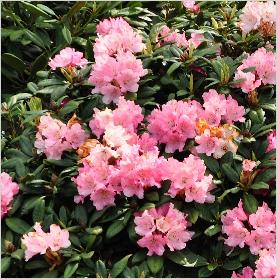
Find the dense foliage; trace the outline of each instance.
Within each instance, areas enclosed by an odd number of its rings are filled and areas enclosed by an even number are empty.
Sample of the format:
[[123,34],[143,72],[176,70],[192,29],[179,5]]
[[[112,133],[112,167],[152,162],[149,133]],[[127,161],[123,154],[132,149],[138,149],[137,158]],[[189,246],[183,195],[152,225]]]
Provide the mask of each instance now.
[[[2,23],[2,136],[1,141],[2,163],[1,185],[2,247],[1,274],[5,277],[228,277],[243,273],[245,277],[270,277],[275,267],[275,149],[276,145],[275,122],[275,23],[268,19],[274,14],[275,6],[246,7],[244,1],[202,1],[197,4],[178,2],[140,1],[120,2],[109,1],[93,2],[45,2],[5,1],[1,3]],[[254,15],[259,12],[259,23]],[[113,21],[109,17],[122,19]]]

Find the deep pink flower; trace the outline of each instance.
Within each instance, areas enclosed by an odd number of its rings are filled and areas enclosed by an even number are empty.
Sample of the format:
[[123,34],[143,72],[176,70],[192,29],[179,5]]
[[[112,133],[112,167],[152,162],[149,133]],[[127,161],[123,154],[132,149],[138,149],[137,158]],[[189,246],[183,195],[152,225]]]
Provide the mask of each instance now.
[[1,197],[1,218],[2,218],[7,214],[11,207],[10,206],[12,201],[14,197],[19,191],[19,185],[15,182],[12,181],[12,177],[7,173],[6,172],[2,172],[0,175],[0,179]]
[[263,250],[260,252],[260,256],[258,260],[255,262],[256,266],[256,269],[254,275],[257,278],[276,278],[276,248],[269,250]]
[[252,268],[248,266],[246,268],[245,266],[242,270],[241,274],[233,272],[231,278],[253,278],[254,272]]
[[276,149],[276,130],[273,130],[273,131],[269,133],[267,137],[268,143],[267,149],[266,152],[270,152],[272,150]]
[[81,52],[75,51],[75,49],[74,48],[66,47],[65,49],[61,50],[59,54],[57,54],[52,60],[51,58],[48,64],[52,69],[52,70],[56,70],[56,68],[58,68],[62,67],[62,68],[71,66],[72,67],[76,67],[78,66],[82,68],[84,66],[88,63],[87,59],[83,58],[83,53]]

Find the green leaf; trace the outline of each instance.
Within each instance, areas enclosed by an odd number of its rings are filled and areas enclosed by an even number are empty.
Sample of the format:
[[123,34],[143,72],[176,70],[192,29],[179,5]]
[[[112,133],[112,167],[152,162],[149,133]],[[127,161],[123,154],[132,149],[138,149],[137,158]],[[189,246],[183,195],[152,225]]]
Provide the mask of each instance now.
[[67,215],[66,210],[64,206],[62,206],[59,211],[59,218],[62,223],[66,226],[67,224]]
[[11,263],[11,258],[9,257],[3,257],[5,258],[1,258],[1,274],[5,273],[9,268]]
[[107,239],[109,239],[113,237],[119,233],[124,229],[125,225],[123,221],[121,220],[117,220],[111,224],[108,228],[106,234]]
[[185,251],[180,251],[168,252],[166,253],[166,257],[170,259],[172,261],[180,265],[187,267],[191,267],[204,266],[208,264],[207,260],[203,257],[192,252],[186,249]]
[[34,223],[37,222],[42,222],[44,218],[45,210],[45,200],[39,200],[39,201],[36,205],[33,211],[33,214],[32,215]]
[[31,142],[30,138],[26,137],[28,136],[21,135],[20,138],[19,142],[21,149],[25,154],[29,156],[33,156],[33,142]]
[[255,183],[250,186],[251,189],[256,189],[254,190],[261,189],[269,189],[269,185],[266,183],[261,181],[256,183]]
[[217,224],[213,225],[212,225],[207,228],[204,232],[206,235],[211,236],[215,235],[216,234],[221,231],[221,226]]
[[112,269],[111,272],[113,278],[117,277],[119,275],[123,272],[126,267],[128,263],[128,259],[133,255],[131,254],[129,255],[128,255],[124,257],[119,261],[114,264]]
[[68,45],[70,45],[72,41],[71,33],[69,29],[65,26],[62,28],[62,33],[63,37]]
[[68,264],[66,267],[64,272],[64,276],[62,277],[67,278],[71,278],[72,276],[76,271],[78,269],[79,263],[70,263],[72,264]]
[[218,161],[210,156],[204,155],[206,154],[201,154],[200,157],[202,159],[209,170],[216,174],[217,173],[221,170],[220,169]]
[[17,72],[22,73],[23,73],[26,67],[26,65],[21,59],[14,55],[10,53],[6,53],[2,54],[2,61],[4,62],[9,66],[16,70]]
[[222,165],[222,169],[224,173],[227,177],[228,179],[234,183],[237,183],[239,180],[239,175],[230,165],[225,163],[225,164]]
[[28,2],[21,1],[20,3],[22,4],[25,9],[29,11],[31,15],[42,16],[47,17],[45,18],[49,18],[49,15],[44,11],[38,7]]
[[226,195],[230,193],[237,193],[242,189],[239,187],[233,187],[235,188],[228,189],[224,191],[222,195],[217,198],[218,202],[221,203]]
[[249,214],[254,213],[257,211],[258,206],[258,202],[254,196],[248,193],[244,193],[243,196],[243,206],[244,208]]
[[14,217],[8,217],[10,218],[6,218],[5,222],[8,227],[13,231],[19,234],[23,234],[27,232],[31,229],[30,225],[26,223],[26,222],[21,219]]
[[69,101],[60,111],[59,114],[62,118],[63,117],[68,114],[74,111],[76,111],[76,110],[83,101],[78,101],[73,100]]
[[93,45],[90,39],[87,39],[86,46],[86,52],[85,50],[86,57],[88,61],[92,61],[93,59],[93,55],[94,57],[93,52]]
[[155,275],[156,274],[162,269],[164,262],[164,261],[163,257],[157,256],[149,256],[151,257],[147,257],[147,264],[151,272],[151,273]]
[[28,270],[37,269],[47,268],[49,267],[48,263],[43,260],[35,260],[33,261],[27,262],[24,267],[26,267],[24,268]]
[[223,268],[223,269],[228,270],[234,271],[235,270],[241,267],[242,266],[238,258],[237,258],[233,260],[228,260],[224,263]]
[[141,250],[141,251],[136,252],[132,258],[132,264],[135,264],[143,261],[144,259],[145,261],[146,256],[146,252]]
[[104,262],[100,260],[96,261],[96,277],[105,278],[107,277],[107,270]]
[[46,74],[48,77],[49,72],[47,71],[40,71],[42,70],[47,66],[48,62],[48,55],[45,53],[43,53],[35,59],[31,66],[31,70],[30,75],[32,77],[36,75],[40,76],[39,75],[40,73],[44,75],[43,77],[45,77]]
[[199,269],[198,272],[198,277],[202,278],[206,278],[210,277],[213,273],[215,271],[208,269],[208,267],[203,267]]
[[75,165],[74,161],[67,159],[58,160],[50,159],[45,159],[44,162],[51,165],[62,167],[68,167],[73,166]]
[[262,182],[268,182],[275,178],[276,176],[276,170],[272,168],[271,168],[269,169],[268,169],[263,172],[258,174],[255,179],[254,181],[255,183]]
[[82,226],[86,226],[87,222],[87,211],[83,205],[77,205],[75,208],[74,213],[74,217],[78,223]]
[[170,75],[182,65],[182,63],[180,62],[176,62],[172,64],[167,71],[167,74]]
[[18,249],[12,253],[11,256],[13,258],[18,260],[22,260],[24,256],[24,250],[22,249]]
[[43,40],[40,37],[40,36],[33,32],[27,29],[24,30],[24,31],[27,37],[36,45],[44,49],[45,47]]

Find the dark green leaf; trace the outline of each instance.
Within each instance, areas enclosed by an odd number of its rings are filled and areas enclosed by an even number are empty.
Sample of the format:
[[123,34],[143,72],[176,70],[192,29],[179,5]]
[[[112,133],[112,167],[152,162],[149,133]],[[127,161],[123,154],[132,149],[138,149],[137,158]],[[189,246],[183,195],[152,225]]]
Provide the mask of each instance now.
[[248,193],[244,193],[243,196],[243,206],[244,208],[249,214],[254,213],[257,211],[258,206],[258,202],[254,196]]
[[121,220],[117,220],[111,224],[108,228],[106,233],[106,237],[109,239],[113,237],[119,233],[124,229],[125,225],[123,221]]
[[151,272],[151,273],[155,275],[156,274],[162,269],[164,262],[163,257],[157,256],[149,256],[151,257],[147,257],[147,264]]
[[111,272],[113,278],[115,278],[123,272],[126,267],[128,263],[128,259],[133,255],[131,254],[129,255],[128,255],[124,257],[119,261],[114,264],[112,269]]
[[26,222],[21,219],[14,217],[10,217],[5,219],[6,225],[13,231],[17,233],[22,235],[23,234],[27,232],[31,229],[30,225],[26,223]]

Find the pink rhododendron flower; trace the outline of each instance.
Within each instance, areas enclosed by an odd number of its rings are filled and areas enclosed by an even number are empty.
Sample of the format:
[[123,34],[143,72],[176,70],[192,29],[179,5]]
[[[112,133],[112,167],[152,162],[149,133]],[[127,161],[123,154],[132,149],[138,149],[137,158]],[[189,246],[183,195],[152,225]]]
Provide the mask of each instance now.
[[236,100],[234,100],[230,95],[227,97],[226,104],[226,113],[223,118],[227,124],[232,124],[235,122],[244,122],[246,118],[242,117],[245,115],[245,110],[243,106],[239,106]]
[[79,123],[76,123],[67,128],[65,135],[65,138],[69,143],[73,149],[76,149],[81,145],[88,139],[88,135],[83,129]]
[[192,32],[191,37],[188,41],[188,44],[193,46],[195,49],[203,42],[204,36],[205,35],[197,33],[193,33]]
[[169,158],[167,162],[163,165],[162,169],[164,169],[165,177],[163,178],[171,180],[171,184],[168,192],[171,197],[178,195],[184,198],[186,202],[190,202],[194,200],[199,203],[210,202],[214,202],[214,197],[208,192],[214,188],[214,186],[211,175],[205,176],[206,167],[204,163],[200,158],[195,156],[191,154],[187,159],[186,157],[182,163],[173,158]]
[[12,201],[14,197],[19,191],[19,185],[15,182],[12,181],[12,177],[7,173],[6,172],[2,172],[0,175],[0,179],[1,197],[1,218],[2,218],[7,214],[11,207],[10,206]]
[[148,253],[147,254],[148,256],[152,256],[154,254],[161,256],[162,256],[165,250],[164,245],[165,247],[166,242],[165,238],[160,234],[148,234],[137,241],[137,242],[140,247],[144,247],[148,249]]
[[[241,88],[243,92],[248,93],[252,91],[258,87],[262,84],[264,85],[271,84],[276,84],[276,66],[275,55],[272,51],[268,51],[264,48],[259,48],[259,49],[242,61],[242,63],[237,69],[235,76],[235,80],[244,79],[245,80],[236,84],[235,87]],[[242,72],[246,69],[250,69],[255,68],[249,72]],[[265,68],[264,65],[268,65]]]
[[231,278],[253,278],[254,272],[252,268],[248,266],[246,268],[245,266],[242,270],[241,274],[233,272]]
[[276,248],[269,250],[263,250],[260,252],[260,256],[258,260],[255,262],[256,266],[256,269],[254,275],[257,278],[276,278]]
[[[221,220],[223,224],[222,228],[222,232],[228,236],[224,243],[231,247],[239,246],[242,248],[245,244],[248,245],[252,254],[257,254],[263,249],[271,249],[275,247],[276,239],[276,223],[275,216],[272,212],[268,207],[265,202],[262,207],[258,207],[257,211],[249,216],[245,213],[242,207],[242,203],[240,199],[238,206],[231,210],[227,210],[226,214],[222,216]],[[244,224],[244,223],[248,223],[247,229]]]
[[243,9],[243,13],[240,16],[240,21],[238,25],[242,29],[243,33],[249,33],[250,31],[259,29],[262,34],[273,35],[275,34],[276,24],[276,7],[274,1],[268,1],[264,2],[258,1],[248,1]]
[[206,129],[204,132],[201,136],[196,136],[195,139],[196,143],[200,144],[196,147],[196,151],[199,153],[204,153],[209,156],[211,156],[213,152],[214,154],[218,148],[219,144],[219,139],[216,137],[211,137],[210,130]]
[[249,160],[245,159],[242,164],[243,171],[247,172],[251,172],[256,166],[256,162],[254,161]]
[[125,100],[124,97],[119,97],[118,106],[115,110],[111,110],[107,108],[105,110],[101,111],[96,108],[94,110],[95,113],[93,117],[90,121],[89,125],[93,133],[99,138],[105,131],[108,126],[113,125],[119,125],[123,127],[126,131],[131,133],[136,132],[138,125],[142,122],[143,118],[142,110],[139,105],[137,105],[132,101]]
[[194,13],[198,13],[200,10],[200,6],[197,4],[194,3],[197,1],[193,0],[183,0],[182,2],[184,7],[188,10]]
[[226,114],[226,109],[227,105],[225,96],[221,94],[219,94],[216,90],[212,89],[211,88],[208,92],[204,92],[202,96],[202,97],[204,101],[203,107],[205,108],[205,111],[209,111],[222,116]]
[[190,240],[193,234],[193,232],[187,230],[188,225],[189,225],[184,214],[176,209],[174,209],[174,205],[172,203],[168,203],[163,205],[157,209],[153,208],[146,210],[141,214],[138,213],[134,220],[135,224],[135,230],[139,235],[144,237],[139,239],[137,243],[140,247],[144,247],[148,249],[147,255],[151,256],[154,254],[159,255],[163,255],[166,245],[171,251],[184,249],[186,246],[186,242]]
[[110,188],[103,186],[97,186],[91,195],[91,199],[93,200],[93,203],[97,210],[101,210],[108,205],[114,205],[115,192],[110,186]]
[[268,142],[268,144],[266,152],[270,152],[272,150],[276,149],[276,130],[273,130],[272,132],[268,134],[267,138]]
[[77,66],[82,68],[84,66],[88,63],[87,59],[83,58],[83,53],[81,52],[75,51],[75,49],[74,48],[66,47],[65,49],[61,50],[59,54],[57,54],[52,60],[51,58],[48,64],[52,69],[52,70],[56,70],[56,68],[58,68],[62,67],[62,68],[71,66],[72,67],[77,67]]
[[97,29],[98,37],[95,43],[93,48],[95,57],[99,57],[107,55],[112,56],[119,52],[124,52],[129,51],[133,53],[141,52],[145,46],[142,42],[141,36],[132,29],[132,28],[123,18],[119,17],[120,18],[114,18],[106,19],[99,23],[96,28]]
[[[36,135],[36,140],[34,145],[37,149],[37,153],[45,153],[48,159],[53,159],[57,160],[61,159],[62,154],[64,151],[72,148],[75,149],[84,143],[88,137],[88,136],[79,123],[75,123],[71,124],[69,120],[67,125],[63,123],[59,120],[53,118],[49,114],[40,117],[40,123],[38,126],[38,131]],[[72,117],[75,118],[75,116]]]
[[37,254],[45,254],[47,249],[49,248],[53,251],[57,251],[63,248],[68,248],[71,244],[69,240],[69,235],[68,231],[64,229],[60,229],[59,225],[51,224],[49,233],[45,233],[42,229],[40,224],[36,223],[34,226],[35,232],[29,232],[28,234],[24,234],[22,238],[22,243],[26,246],[25,255],[25,260],[27,261],[31,258]]
[[149,122],[148,129],[151,135],[155,138],[161,143],[165,143],[166,145],[165,152],[171,153],[178,149],[180,151],[182,151],[187,139],[195,137],[195,123],[197,116],[193,113],[193,109],[189,107],[191,104],[180,101],[172,100],[162,106],[161,110],[159,109],[154,109],[149,116],[148,119]]
[[119,52],[115,57],[103,56],[99,57],[94,65],[89,80],[95,87],[92,91],[92,93],[99,93],[103,94],[103,102],[108,104],[113,101],[113,102],[117,103],[122,93],[131,92],[137,92],[138,88],[138,83],[141,77],[145,75],[148,71],[143,69],[142,61],[138,59],[130,52]]

